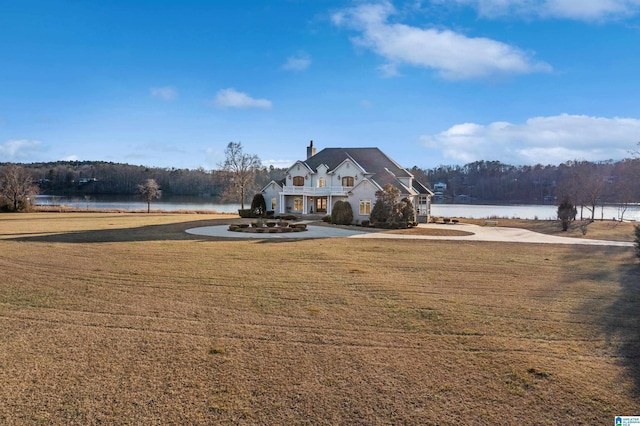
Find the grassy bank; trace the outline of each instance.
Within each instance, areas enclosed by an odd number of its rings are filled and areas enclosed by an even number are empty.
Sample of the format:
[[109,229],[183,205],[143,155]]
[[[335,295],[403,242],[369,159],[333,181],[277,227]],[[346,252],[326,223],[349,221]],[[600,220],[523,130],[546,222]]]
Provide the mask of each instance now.
[[333,239],[307,240],[217,240],[184,234],[186,228],[230,222],[228,216],[117,213],[69,214],[0,215],[0,335],[0,424],[10,424],[446,424],[608,424],[618,414],[635,414],[640,403],[639,273],[631,248],[428,241]]

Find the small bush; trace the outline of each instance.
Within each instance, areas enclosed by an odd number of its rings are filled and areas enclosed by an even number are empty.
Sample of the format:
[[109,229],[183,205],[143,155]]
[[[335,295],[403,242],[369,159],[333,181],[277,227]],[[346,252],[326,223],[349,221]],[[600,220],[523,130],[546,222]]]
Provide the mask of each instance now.
[[331,215],[325,215],[322,219],[323,222],[327,223],[331,223]]
[[640,257],[640,225],[636,225],[634,228],[635,238],[634,242],[635,246],[636,255],[639,259]]
[[239,208],[238,213],[241,218],[252,218],[254,217],[253,213],[251,209],[240,209]]
[[275,216],[275,219],[286,220],[297,220],[297,216],[290,214],[283,214],[285,215],[281,215]]
[[351,205],[347,202],[339,200],[334,204],[331,215],[331,223],[341,225],[350,225],[353,221],[353,213]]
[[369,227],[370,223],[370,221],[368,220],[362,220],[361,225],[363,227]]

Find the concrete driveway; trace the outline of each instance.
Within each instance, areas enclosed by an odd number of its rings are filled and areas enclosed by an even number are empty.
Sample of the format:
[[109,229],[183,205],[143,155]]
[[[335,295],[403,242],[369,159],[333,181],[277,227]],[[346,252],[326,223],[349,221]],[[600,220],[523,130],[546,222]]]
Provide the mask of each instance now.
[[441,229],[445,227],[456,230],[469,232],[473,235],[457,236],[432,236],[391,234],[383,231],[377,232],[353,230],[329,226],[320,226],[308,225],[307,232],[300,232],[280,234],[263,234],[234,232],[228,231],[228,225],[213,226],[189,229],[187,233],[197,235],[215,237],[265,239],[294,239],[317,238],[353,238],[376,239],[406,239],[429,240],[451,240],[474,241],[507,242],[536,243],[543,244],[570,244],[633,247],[634,243],[553,236],[542,234],[519,228],[491,227],[468,224],[445,225],[431,224],[419,224],[420,228],[436,228]]

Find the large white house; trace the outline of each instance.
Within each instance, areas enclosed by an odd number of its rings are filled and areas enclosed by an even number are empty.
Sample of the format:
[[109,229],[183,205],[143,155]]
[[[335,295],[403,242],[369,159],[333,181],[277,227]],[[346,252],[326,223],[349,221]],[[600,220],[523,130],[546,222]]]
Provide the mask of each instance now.
[[417,181],[411,173],[390,158],[377,148],[326,148],[317,153],[312,140],[307,150],[307,160],[296,161],[287,171],[286,176],[281,182],[272,181],[261,190],[267,204],[267,209],[272,210],[277,214],[291,213],[296,214],[311,214],[322,213],[331,214],[332,207],[338,200],[350,202],[353,211],[355,224],[368,219],[376,199],[375,193],[387,184],[391,184],[401,191],[400,199],[407,198],[411,200],[416,210],[416,216],[420,222],[428,222],[430,211],[432,192],[423,184]]

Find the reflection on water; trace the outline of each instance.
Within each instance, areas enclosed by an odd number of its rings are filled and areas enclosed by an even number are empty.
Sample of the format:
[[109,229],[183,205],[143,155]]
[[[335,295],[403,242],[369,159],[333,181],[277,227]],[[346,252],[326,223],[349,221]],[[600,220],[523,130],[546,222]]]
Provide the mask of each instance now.
[[[78,209],[109,209],[130,211],[147,210],[147,203],[136,197],[110,196],[66,197],[43,195],[36,196],[35,204],[45,206],[66,206]],[[170,211],[188,210],[192,211],[196,210],[200,211],[204,210],[213,212],[224,213],[236,213],[241,206],[238,204],[220,203],[216,198],[211,198],[180,196],[173,197],[165,197],[158,200],[154,200],[151,204],[151,209],[155,210]]]
[[[432,216],[440,217],[483,218],[515,218],[548,220],[557,218],[557,206],[551,205],[486,205],[464,204],[444,204],[434,203],[431,210]],[[128,211],[147,210],[147,204],[136,197],[109,196],[68,198],[55,196],[39,195],[36,199],[36,205],[62,205],[80,209],[115,209]],[[216,198],[211,198],[180,196],[173,196],[154,201],[151,205],[152,210],[172,211],[187,210],[203,210],[222,213],[236,213],[241,204],[220,203]],[[608,220],[619,219],[622,214],[625,220],[631,220],[640,221],[640,206],[632,205],[624,213],[616,206],[597,207],[595,218]],[[589,218],[592,214],[584,208],[583,218]],[[244,207],[249,208],[250,204]]]

